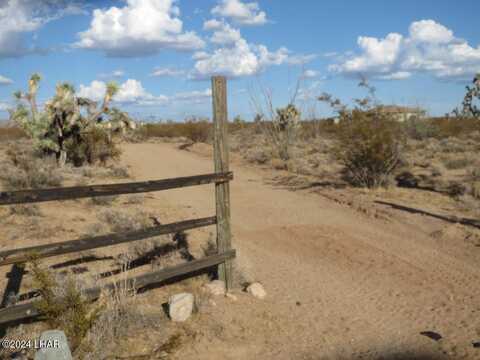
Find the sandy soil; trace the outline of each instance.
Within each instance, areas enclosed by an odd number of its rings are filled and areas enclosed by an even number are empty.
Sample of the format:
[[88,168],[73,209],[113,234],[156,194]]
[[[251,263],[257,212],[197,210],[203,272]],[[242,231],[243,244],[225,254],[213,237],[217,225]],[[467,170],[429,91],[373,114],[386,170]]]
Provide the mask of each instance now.
[[[393,210],[387,206],[376,205],[371,215],[371,200],[379,194],[369,195],[356,206],[319,194],[313,188],[294,191],[279,184],[272,172],[244,166],[240,160],[234,160],[232,166],[235,178],[231,184],[232,220],[234,247],[238,249],[237,268],[246,281],[257,280],[264,284],[269,296],[263,301],[251,298],[237,290],[238,301],[217,300],[218,306],[211,309],[208,320],[211,331],[207,334],[200,331],[190,345],[182,348],[177,356],[182,359],[251,359],[260,356],[265,359],[480,359],[480,349],[472,347],[472,341],[480,341],[480,289],[477,284],[480,277],[480,248],[465,235],[465,227],[422,216]],[[178,150],[174,144],[146,143],[125,145],[124,159],[137,180],[185,176],[211,172],[214,167],[207,148],[194,148],[189,151]],[[158,204],[180,209],[189,217],[209,216],[214,213],[213,186],[202,186],[159,193],[155,195]],[[426,195],[409,190],[409,198],[427,210],[431,203],[421,203]],[[439,342],[419,334],[424,331],[434,331],[444,336]],[[382,198],[393,196],[387,192]]]

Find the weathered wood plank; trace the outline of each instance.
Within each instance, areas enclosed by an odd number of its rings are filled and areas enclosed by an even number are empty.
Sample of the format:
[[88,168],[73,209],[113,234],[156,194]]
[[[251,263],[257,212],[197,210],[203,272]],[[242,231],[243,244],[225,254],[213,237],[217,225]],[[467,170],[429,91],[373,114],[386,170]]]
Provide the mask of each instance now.
[[[227,86],[225,77],[217,76],[212,78],[213,119],[214,125],[214,154],[215,172],[229,172],[229,160],[227,131],[228,123],[227,98]],[[217,243],[218,251],[222,253],[231,249],[230,207],[230,195],[228,182],[224,183],[216,183],[215,188],[216,209],[217,221]],[[227,290],[232,287],[232,262],[226,259],[225,263],[219,265],[218,271],[220,279],[225,281]]]
[[[85,295],[87,299],[94,300],[98,298],[102,291],[125,287],[139,289],[149,285],[160,283],[177,277],[190,274],[200,270],[209,268],[231,259],[235,257],[235,250],[230,250],[224,253],[216,254],[208,257],[183,264],[134,277],[127,278],[127,279],[86,290]],[[17,305],[0,310],[0,324],[10,323],[9,322],[25,320],[40,315],[35,305],[35,301],[29,303]]]
[[79,239],[18,249],[7,250],[0,252],[0,266],[16,263],[22,263],[28,261],[33,254],[38,259],[103,247],[115,245],[127,242],[140,240],[160,235],[201,227],[212,225],[216,223],[216,217],[203,218],[178,222],[150,227],[145,229],[121,233],[117,233]]
[[89,197],[108,196],[126,194],[151,192],[213,183],[222,183],[233,179],[232,172],[222,173],[218,173],[184,177],[149,181],[85,186],[66,187],[58,188],[31,190],[23,190],[7,192],[0,192],[0,205],[6,205],[43,202],[57,200],[68,200]]

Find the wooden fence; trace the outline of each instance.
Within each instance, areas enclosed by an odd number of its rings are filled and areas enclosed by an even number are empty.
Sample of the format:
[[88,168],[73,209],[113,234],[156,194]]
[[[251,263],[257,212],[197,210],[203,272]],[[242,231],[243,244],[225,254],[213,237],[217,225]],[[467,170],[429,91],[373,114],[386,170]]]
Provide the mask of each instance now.
[[129,286],[139,288],[188,275],[217,266],[220,279],[224,281],[228,290],[232,285],[232,261],[236,253],[231,246],[229,181],[233,179],[233,174],[229,170],[229,164],[227,134],[227,98],[226,79],[222,77],[212,77],[212,86],[214,135],[214,153],[215,173],[210,174],[142,182],[71,187],[36,190],[25,190],[9,192],[0,192],[0,205],[9,205],[84,198],[159,191],[215,183],[216,215],[211,217],[188,220],[149,227],[141,230],[97,236],[17,249],[0,251],[0,266],[13,264],[0,311],[0,324],[22,321],[39,315],[35,301],[17,305],[8,306],[7,297],[10,292],[17,294],[20,287],[20,282],[11,280],[23,276],[25,263],[33,256],[38,259],[67,254],[140,240],[164,234],[173,233],[216,224],[217,233],[217,254],[172,267],[129,278],[117,283],[112,283],[86,290],[85,294],[88,299],[95,300],[103,289],[110,289],[121,286]]

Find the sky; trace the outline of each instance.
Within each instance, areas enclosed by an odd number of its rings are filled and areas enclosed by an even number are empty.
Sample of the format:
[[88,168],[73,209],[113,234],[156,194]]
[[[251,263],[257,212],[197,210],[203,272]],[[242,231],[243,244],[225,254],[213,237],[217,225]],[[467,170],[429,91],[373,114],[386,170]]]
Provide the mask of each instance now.
[[479,0],[374,0],[296,1],[264,0],[130,0],[108,1],[28,0],[0,0],[0,118],[8,118],[7,109],[13,106],[12,92],[26,89],[29,76],[36,71],[43,76],[38,98],[40,105],[54,94],[56,84],[66,81],[74,85],[78,95],[100,100],[109,81],[115,81],[121,87],[114,99],[115,105],[139,118],[182,120],[189,116],[211,117],[210,76],[227,75],[229,115],[252,119],[257,109],[265,105],[265,94],[270,94],[275,106],[286,106],[294,96],[305,117],[331,115],[330,110],[315,99],[323,92],[328,92],[348,103],[364,94],[357,85],[361,77],[365,77],[376,88],[378,98],[385,104],[419,106],[436,116],[446,114],[461,103],[466,86],[480,70],[480,32],[478,28]]

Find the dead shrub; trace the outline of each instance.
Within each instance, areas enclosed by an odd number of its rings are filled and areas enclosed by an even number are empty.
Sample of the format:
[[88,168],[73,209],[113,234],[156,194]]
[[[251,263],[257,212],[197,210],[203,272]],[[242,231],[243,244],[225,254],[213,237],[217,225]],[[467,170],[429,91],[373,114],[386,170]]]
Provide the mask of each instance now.
[[118,198],[118,196],[100,196],[98,197],[92,197],[90,200],[90,201],[93,205],[102,206],[111,206]]
[[152,225],[152,220],[150,215],[144,212],[140,212],[133,214],[128,214],[128,213],[116,210],[109,210],[104,211],[100,216],[110,228],[114,232],[124,232],[138,230],[145,228]]
[[38,154],[34,151],[28,148],[26,144],[13,145],[7,151],[7,155],[10,163],[6,165],[0,175],[0,178],[7,188],[11,190],[26,189],[34,189],[60,186],[63,180],[63,176],[58,168],[54,158],[40,158]]
[[447,169],[452,170],[456,170],[465,168],[471,165],[472,164],[472,160],[468,158],[458,158],[454,159],[445,159],[444,161],[444,165]]
[[137,133],[139,137],[145,139],[166,137],[167,138],[177,138],[184,137],[194,142],[202,142],[207,143],[211,141],[213,128],[211,123],[206,119],[189,118],[182,123],[171,122],[145,124],[138,129]]
[[16,126],[0,126],[0,141],[7,141],[23,139],[27,138],[27,134],[20,128]]
[[36,204],[17,204],[19,205],[14,205],[9,208],[11,216],[12,215],[16,215],[20,216],[33,217],[41,216],[42,214],[39,208]]

